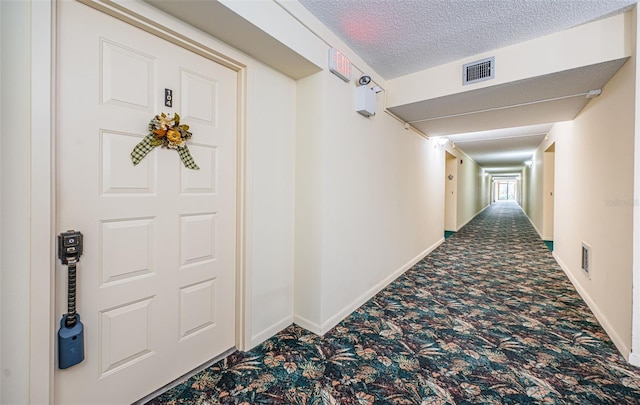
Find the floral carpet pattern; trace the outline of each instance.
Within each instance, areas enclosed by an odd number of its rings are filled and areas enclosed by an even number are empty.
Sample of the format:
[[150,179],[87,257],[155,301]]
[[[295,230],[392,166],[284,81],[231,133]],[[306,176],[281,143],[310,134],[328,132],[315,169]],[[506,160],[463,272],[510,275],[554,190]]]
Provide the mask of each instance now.
[[293,325],[249,352],[236,352],[152,400],[148,404],[298,404],[302,405],[355,404],[640,404],[640,370],[627,364],[584,303],[516,203],[503,202],[492,205],[439,247],[366,303],[322,338]]

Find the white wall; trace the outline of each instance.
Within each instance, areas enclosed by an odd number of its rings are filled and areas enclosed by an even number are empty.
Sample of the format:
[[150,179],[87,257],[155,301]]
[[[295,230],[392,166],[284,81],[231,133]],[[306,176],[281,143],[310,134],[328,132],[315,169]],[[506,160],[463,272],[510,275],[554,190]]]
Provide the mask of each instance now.
[[[629,361],[636,366],[640,366],[640,174],[640,136],[640,123],[636,118],[635,127],[635,146],[634,181],[633,232],[634,247],[633,260],[633,301],[632,351]],[[633,45],[635,55],[639,54],[640,45],[638,25],[637,7],[632,14],[632,28],[633,32],[632,37],[635,43]],[[635,75],[636,79],[635,88],[635,117],[638,117],[640,113],[640,80],[636,80],[640,75],[640,64],[636,63],[635,68]]]
[[541,239],[546,240],[554,240],[555,196],[555,146],[552,141],[545,141],[540,144],[532,158],[533,163],[531,167],[524,167],[523,172],[523,201],[522,206],[524,210]]
[[544,160],[544,149],[546,142],[539,146],[531,160],[533,162],[530,168],[525,166],[523,170],[523,203],[522,207],[529,218],[537,233],[542,239],[543,231],[543,215],[544,203],[543,198],[544,176],[543,166]]
[[250,71],[252,84],[249,100],[249,156],[251,179],[248,196],[251,200],[252,236],[251,247],[252,274],[251,285],[252,295],[251,338],[250,347],[258,344],[293,322],[293,293],[294,199],[296,96],[296,83],[291,79],[260,63],[252,63]]
[[0,53],[2,63],[0,81],[2,87],[0,113],[1,117],[0,160],[1,189],[0,212],[0,269],[0,287],[1,359],[0,382],[1,391],[0,404],[20,404],[29,402],[29,248],[29,221],[30,207],[29,194],[30,172],[30,96],[31,82],[30,78],[31,18],[31,8],[28,2],[10,2],[2,1],[0,5],[1,48]]
[[322,245],[322,147],[324,128],[324,82],[326,77],[323,71],[298,81],[297,86],[295,191],[295,255],[294,300],[295,322],[304,327],[311,329],[315,327],[318,331],[321,317],[321,297]]
[[554,145],[543,152],[543,196],[542,198],[543,212],[542,233],[541,238],[544,240],[552,241],[554,233],[553,229],[554,219],[554,200],[555,165],[555,158]]
[[487,205],[487,189],[486,180],[481,168],[468,156],[458,148],[454,149],[450,147],[449,152],[456,156],[457,172],[457,202],[456,225],[456,230],[460,229],[475,217]]
[[443,240],[444,178],[444,150],[412,131],[405,130],[402,124],[383,112],[383,93],[377,96],[377,115],[368,119],[354,112],[355,85],[346,83],[326,71],[298,81],[298,101],[296,185],[295,323],[322,335]]
[[347,84],[327,72],[325,115],[322,152],[322,284],[320,331],[324,333],[440,243],[443,237],[444,185],[444,150],[434,147],[435,143],[405,129],[402,124],[383,112],[383,94],[377,94],[378,112],[375,117],[365,118],[354,111],[355,86],[351,83]]
[[0,321],[5,326],[2,330],[2,347],[1,401],[12,403],[42,403],[48,400],[48,384],[52,360],[51,322],[50,287],[53,243],[50,236],[51,186],[51,117],[50,113],[51,87],[51,32],[52,10],[49,2],[1,2],[2,34],[1,56],[2,88],[0,112],[2,118],[0,142],[2,146],[0,194],[2,195],[0,257],[2,261]]
[[445,194],[445,224],[444,229],[448,231],[457,231],[457,196],[458,166],[458,161],[457,157],[447,152],[445,155]]
[[[7,12],[3,10],[3,4],[0,2],[0,94],[3,94],[3,81],[6,80],[3,75],[5,68],[2,62],[6,53],[4,44],[2,38],[7,36],[7,33],[2,30],[4,26],[2,16]],[[2,351],[3,331],[2,322],[4,319],[0,309],[0,365],[3,365],[3,358]],[[5,306],[2,300],[3,292],[2,274],[0,274],[0,308]],[[0,401],[4,400],[3,393],[5,385],[5,381],[0,376]],[[2,238],[2,234],[0,231],[0,268],[2,268],[3,247]],[[2,138],[3,128],[0,123],[0,159],[2,156]],[[0,186],[0,212],[3,212],[2,208],[3,204],[3,190]],[[4,104],[4,100],[0,95],[0,115],[2,117],[4,110],[2,106]],[[2,174],[3,172],[1,163],[0,165],[0,183],[3,179]],[[2,230],[3,216],[0,214],[0,228]],[[1,366],[0,368],[0,373],[3,371]]]
[[[442,242],[444,226],[445,156],[447,149],[411,131],[405,130],[403,125],[383,111],[383,93],[377,96],[377,114],[369,119],[357,114],[354,108],[355,87],[353,83],[345,83],[326,71],[298,82],[298,112],[296,205],[296,291],[295,322],[317,333],[323,334]],[[457,230],[488,204],[488,180],[475,162],[458,149],[449,148],[457,162]],[[315,109],[316,120],[308,118]]]
[[[549,134],[549,139],[541,144],[537,152],[528,190],[529,213],[533,223],[543,224],[542,215],[535,213],[541,211],[544,167],[544,151],[555,141],[555,183],[554,256],[562,267],[623,355],[628,358],[631,348],[632,303],[633,207],[635,113],[635,58],[633,56],[603,88],[602,95],[592,100],[573,121],[555,124]],[[582,241],[590,245],[592,256],[590,278],[581,271],[581,253]]]

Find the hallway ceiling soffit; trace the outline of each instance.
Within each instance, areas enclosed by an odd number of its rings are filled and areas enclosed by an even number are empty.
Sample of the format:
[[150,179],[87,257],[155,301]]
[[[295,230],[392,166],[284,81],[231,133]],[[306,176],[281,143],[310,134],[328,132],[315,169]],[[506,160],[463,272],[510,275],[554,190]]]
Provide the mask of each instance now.
[[[593,89],[601,89],[629,58],[624,58],[510,83],[485,88],[392,108],[392,112],[406,121],[425,120],[411,123],[414,127],[431,136],[446,136],[480,165],[495,167],[521,165],[530,158],[551,128],[552,123],[573,120],[589,101],[584,94]],[[474,133],[474,139],[469,142],[468,132]],[[523,128],[527,128],[529,135],[523,136]]]
[[233,11],[218,1],[186,0],[177,1],[157,0],[142,0],[158,9],[246,53],[258,60],[285,74],[294,79],[298,79],[320,71],[322,68],[317,66]]
[[[471,115],[477,120],[484,113],[472,114],[474,112],[499,109],[522,105],[533,106],[539,101],[561,99],[568,103],[557,103],[553,108],[565,110],[564,106],[569,108],[563,112],[561,121],[573,119],[576,115],[588,101],[584,95],[575,98],[579,99],[578,104],[569,96],[585,93],[593,89],[602,88],[610,78],[614,75],[628,58],[624,58],[521,80],[483,88],[471,90],[450,95],[389,108],[394,113],[424,132],[434,136],[446,135],[461,132],[457,130],[450,130],[437,122],[460,114]],[[548,122],[558,121],[556,114],[553,120],[542,120]],[[501,127],[498,123],[497,128]]]

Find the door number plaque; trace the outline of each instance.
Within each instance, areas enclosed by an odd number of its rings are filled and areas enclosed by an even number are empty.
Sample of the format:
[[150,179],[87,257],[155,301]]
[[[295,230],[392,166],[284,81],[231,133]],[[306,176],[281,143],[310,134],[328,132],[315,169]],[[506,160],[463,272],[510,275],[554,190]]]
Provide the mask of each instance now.
[[170,89],[165,88],[165,98],[164,105],[167,107],[172,107],[172,100],[173,102],[172,94],[172,90]]

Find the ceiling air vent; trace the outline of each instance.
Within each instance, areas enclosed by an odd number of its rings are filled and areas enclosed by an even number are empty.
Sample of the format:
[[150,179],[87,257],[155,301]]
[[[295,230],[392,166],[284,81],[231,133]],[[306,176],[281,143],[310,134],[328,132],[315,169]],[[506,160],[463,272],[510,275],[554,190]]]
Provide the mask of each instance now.
[[495,72],[495,57],[491,57],[463,65],[463,85],[470,84],[486,80],[493,79]]

